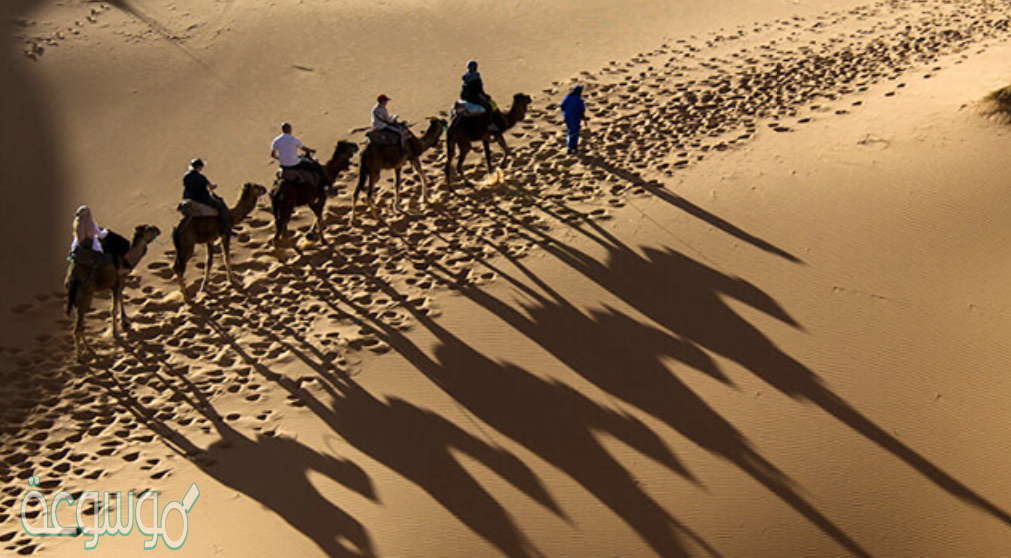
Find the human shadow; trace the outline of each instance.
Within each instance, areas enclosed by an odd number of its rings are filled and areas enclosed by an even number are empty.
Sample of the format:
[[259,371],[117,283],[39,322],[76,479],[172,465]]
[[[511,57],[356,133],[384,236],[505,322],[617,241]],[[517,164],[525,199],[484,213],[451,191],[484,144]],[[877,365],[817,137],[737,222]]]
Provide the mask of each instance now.
[[783,258],[794,263],[804,263],[801,259],[786,251],[740,228],[721,217],[710,212],[669,190],[656,181],[649,181],[637,173],[622,168],[600,157],[588,154],[580,154],[579,159],[589,166],[601,169],[634,185],[642,187],[659,199],[720,230],[759,249]]

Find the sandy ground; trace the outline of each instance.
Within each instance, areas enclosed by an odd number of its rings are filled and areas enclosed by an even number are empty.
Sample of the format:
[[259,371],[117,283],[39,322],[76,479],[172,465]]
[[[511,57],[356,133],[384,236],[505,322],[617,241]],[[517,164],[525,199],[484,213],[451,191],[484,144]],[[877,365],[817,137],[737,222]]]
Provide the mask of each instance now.
[[[163,230],[126,292],[134,331],[117,342],[109,334],[105,298],[88,321],[97,357],[76,365],[54,264],[40,257],[32,281],[5,271],[4,283],[27,290],[8,304],[1,364],[0,545],[19,554],[80,555],[83,540],[28,538],[18,517],[29,476],[41,475],[44,490],[157,490],[169,501],[200,485],[183,554],[250,556],[849,556],[910,557],[1005,556],[1011,549],[1011,482],[1007,478],[1010,307],[1004,298],[1008,267],[1007,127],[980,114],[981,99],[1008,83],[1008,5],[1001,2],[913,2],[731,3],[537,4],[303,2],[297,5],[225,2],[209,7],[186,2],[142,4],[89,2],[19,7],[5,71],[20,83],[10,122],[32,122],[30,141],[53,165],[10,165],[3,184],[37,176],[61,216],[86,199],[103,223],[121,231],[145,221]],[[169,234],[179,175],[191,154],[202,154],[230,198],[244,181],[271,182],[265,146],[282,117],[309,143],[326,147],[363,121],[373,89],[387,90],[400,113],[415,121],[437,114],[454,94],[461,59],[480,58],[489,87],[504,106],[516,90],[535,98],[527,118],[507,135],[515,156],[501,174],[487,176],[472,154],[471,185],[445,193],[440,148],[422,158],[440,188],[439,202],[424,209],[408,172],[406,212],[346,224],[356,169],[342,178],[327,211],[329,246],[305,241],[309,212],[299,211],[293,238],[276,251],[266,199],[242,225],[233,250],[238,285],[215,271],[210,291],[185,304],[172,279]],[[577,75],[591,111],[583,157],[564,156],[557,103]],[[101,539],[102,552],[133,557],[143,546],[137,534]],[[488,26],[521,45],[511,50],[485,40]],[[202,248],[189,267],[189,290],[201,272]],[[7,224],[39,215],[30,204]],[[40,233],[37,246],[66,242]]]

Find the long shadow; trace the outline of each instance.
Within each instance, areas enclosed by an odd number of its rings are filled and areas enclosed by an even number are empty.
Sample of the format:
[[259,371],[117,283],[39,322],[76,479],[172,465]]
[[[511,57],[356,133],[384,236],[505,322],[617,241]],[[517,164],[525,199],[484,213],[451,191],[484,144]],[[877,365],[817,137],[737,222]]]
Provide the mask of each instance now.
[[671,205],[717,228],[730,235],[766,252],[776,255],[794,263],[804,263],[801,259],[782,249],[743,230],[722,218],[707,211],[665,188],[661,184],[647,180],[638,174],[621,168],[601,158],[591,155],[585,154],[580,156],[580,160],[587,165],[601,169],[611,174],[619,177],[637,186],[641,186],[658,198]]
[[[953,477],[889,434],[825,386],[817,375],[783,352],[763,334],[726,304],[723,296],[733,298],[798,329],[803,329],[775,300],[747,281],[726,275],[674,251],[647,249],[645,257],[640,256],[593,221],[567,222],[570,228],[609,250],[607,265],[540,230],[535,229],[503,212],[498,212],[503,219],[522,229],[543,248],[661,325],[677,338],[707,349],[736,362],[790,397],[810,401],[919,472],[949,494],[984,511],[1006,524],[1011,525],[1011,515]],[[714,450],[735,462],[840,542],[858,554],[862,551],[789,488],[775,469],[756,454],[736,443],[722,451]],[[664,420],[659,407],[630,397],[627,384],[605,386],[599,376],[593,383]],[[550,293],[562,307],[568,304],[519,262],[503,251],[502,255],[541,288]],[[574,325],[568,324],[534,333],[531,337],[539,341],[559,330],[566,331]],[[584,359],[582,365],[573,365],[574,370],[583,373],[601,361]],[[536,299],[544,298],[507,276],[508,280]],[[668,420],[669,424],[707,448],[703,443]],[[505,319],[504,306],[498,305],[498,314]],[[544,208],[551,215],[561,220],[563,216]],[[740,436],[735,434],[724,439],[733,440]]]
[[553,302],[543,299],[525,308],[530,317],[477,289],[466,289],[465,295],[491,311],[567,364],[569,368],[606,392],[659,419],[700,447],[733,463],[780,498],[854,555],[868,558],[870,554],[806,500],[784,473],[762,456],[737,429],[707,404],[663,364],[663,357],[669,357],[729,385],[728,380],[706,353],[693,344],[641,323],[611,309],[585,314],[563,301]]
[[[611,309],[605,312],[595,311],[588,316],[577,309],[549,285],[542,281],[519,260],[501,249],[499,253],[548,296],[546,296],[510,275],[493,263],[471,253],[476,260],[493,270],[536,303],[524,305],[527,315],[478,288],[462,286],[460,293],[491,312],[567,364],[570,368],[608,393],[658,418],[701,447],[732,462],[767,488],[856,556],[871,556],[863,548],[808,502],[781,471],[759,454],[735,428],[710,407],[664,366],[661,358],[669,357],[700,371],[725,384],[731,383],[707,354],[692,343],[634,320]],[[763,299],[766,309],[788,323],[797,324],[770,299]],[[446,275],[451,273],[437,262],[429,261],[430,268]],[[603,238],[595,237],[601,243],[618,242],[601,230]],[[685,473],[689,479],[697,482],[693,475]]]
[[[690,474],[659,437],[641,422],[629,416],[600,406],[569,386],[544,380],[518,367],[494,362],[409,305],[404,305],[415,318],[435,335],[439,342],[433,359],[398,331],[377,323],[391,346],[473,415],[567,474],[628,524],[658,555],[666,557],[686,557],[691,555],[686,544],[689,540],[714,557],[720,554],[685,525],[679,522],[642,490],[630,473],[600,443],[595,434],[607,433],[677,474],[690,478]],[[390,297],[402,299],[394,289],[374,276],[373,281]]]
[[461,522],[511,558],[543,556],[519,528],[507,510],[473,478],[453,454],[454,450],[469,456],[484,465],[532,499],[564,519],[565,514],[536,476],[524,463],[506,450],[479,439],[443,417],[397,398],[382,401],[351,381],[343,389],[333,392],[334,401],[328,413],[320,412],[332,428],[349,443],[423,489]]
[[[646,249],[644,258],[610,236],[606,241],[611,244],[606,265],[572,247],[556,243],[545,244],[545,248],[572,267],[665,328],[673,334],[735,362],[792,398],[809,401],[907,464],[949,494],[984,511],[1011,527],[1011,515],[953,477],[884,430],[827,387],[816,374],[778,348],[770,339],[736,312],[724,300],[724,296],[734,299],[795,327],[800,327],[771,297],[746,281],[722,273],[672,250]],[[606,234],[597,227],[597,233]]]
[[[248,364],[262,376],[282,388],[312,411],[347,442],[424,490],[466,526],[511,558],[530,558],[542,555],[521,531],[506,509],[494,499],[458,461],[452,450],[466,454],[484,465],[532,499],[562,518],[566,516],[533,472],[521,461],[504,449],[480,440],[438,414],[417,407],[400,399],[379,400],[345,375],[336,376],[299,353],[298,357],[320,374],[322,388],[334,399],[330,407],[312,394],[298,382],[272,371],[247,352],[209,312],[198,309],[200,318]],[[250,320],[246,332],[277,341],[276,333],[256,325]],[[366,328],[368,323],[333,304],[332,308]],[[298,338],[294,331],[286,330],[286,335]],[[332,289],[328,282],[323,289]],[[301,345],[311,345],[302,339]]]
[[157,435],[169,448],[190,461],[211,478],[250,497],[276,513],[290,525],[308,537],[329,556],[352,558],[374,556],[373,545],[365,527],[350,515],[322,496],[308,479],[309,472],[317,472],[372,500],[377,498],[367,473],[350,461],[319,453],[290,438],[261,434],[252,439],[228,425],[201,390],[186,377],[185,370],[173,368],[166,352],[161,347],[141,342],[136,346],[124,345],[125,349],[138,359],[149,373],[150,379],[174,393],[170,400],[185,403],[205,417],[212,424],[219,438],[203,449],[159,417],[163,409],[146,408],[117,377],[114,372],[96,371],[90,376],[140,422]]
[[[625,521],[661,556],[680,557],[690,555],[684,541],[690,540],[713,556],[719,556],[718,552],[685,526],[672,517],[640,488],[629,472],[603,448],[594,433],[606,432],[676,473],[688,477],[689,473],[656,434],[636,419],[602,407],[568,386],[545,381],[517,367],[498,365],[471,348],[413,307],[388,283],[365,270],[361,270],[382,293],[397,301],[442,341],[433,359],[397,330],[380,320],[370,318],[371,314],[333,286],[319,269],[310,266],[319,279],[317,292],[331,307],[358,325],[379,332],[387,343],[455,399],[467,412],[564,471]],[[335,429],[364,451],[395,468],[396,461],[377,452],[373,446],[385,436],[375,436],[374,428],[366,429],[361,436],[354,436],[347,429],[377,424],[376,416],[371,415],[335,422]],[[340,417],[348,410],[362,408],[363,400],[360,392],[356,398],[340,397],[334,404],[334,415]],[[378,407],[371,396],[364,399],[365,407]],[[391,434],[404,430],[408,425],[398,425]],[[499,545],[503,551],[514,552],[510,548]],[[397,407],[407,404],[401,401],[395,401]]]

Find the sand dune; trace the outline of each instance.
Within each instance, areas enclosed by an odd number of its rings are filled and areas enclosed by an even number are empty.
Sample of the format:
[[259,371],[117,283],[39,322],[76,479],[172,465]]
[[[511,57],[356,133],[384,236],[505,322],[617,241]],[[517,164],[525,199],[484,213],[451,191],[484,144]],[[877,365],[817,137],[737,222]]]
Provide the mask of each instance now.
[[[1006,463],[1007,319],[1003,249],[1008,245],[1004,123],[985,118],[987,96],[1007,85],[1008,19],[1005,2],[893,2],[781,6],[749,2],[728,17],[717,3],[676,8],[649,2],[628,6],[521,3],[485,8],[467,3],[302,3],[296,7],[246,3],[68,3],[32,12],[17,6],[19,61],[3,71],[22,81],[23,122],[38,121],[48,105],[31,90],[47,91],[64,113],[28,139],[33,146],[61,143],[66,163],[44,170],[76,183],[21,170],[10,181],[37,180],[66,195],[58,214],[86,198],[103,223],[118,229],[148,220],[169,231],[181,164],[199,152],[230,199],[243,181],[270,182],[264,139],[282,117],[296,121],[296,132],[325,150],[366,112],[371,90],[386,89],[412,121],[438,113],[453,96],[461,59],[480,58],[503,106],[514,88],[535,98],[527,119],[506,134],[514,154],[507,167],[489,176],[479,155],[471,154],[466,184],[446,190],[441,147],[422,159],[439,192],[433,205],[420,204],[417,177],[407,173],[404,211],[395,212],[389,187],[377,197],[384,212],[347,226],[356,169],[342,177],[326,211],[329,245],[307,240],[312,215],[302,207],[279,248],[265,202],[239,226],[232,253],[238,282],[229,286],[219,261],[208,292],[184,303],[172,278],[170,244],[156,245],[126,289],[134,330],[120,341],[107,334],[106,299],[88,320],[98,357],[77,365],[56,277],[4,275],[12,292],[33,287],[10,304],[1,356],[0,545],[19,554],[80,554],[83,541],[29,538],[17,519],[28,476],[41,475],[44,490],[159,490],[175,499],[194,481],[202,488],[184,554],[379,556],[999,556],[1011,548],[1010,486],[999,472]],[[583,156],[565,156],[558,101],[575,82],[585,84],[590,115]],[[135,536],[102,538],[103,552],[134,556],[143,543]],[[522,48],[474,47],[497,25]],[[191,292],[203,266],[200,248],[188,275]],[[337,47],[361,40],[366,56]]]

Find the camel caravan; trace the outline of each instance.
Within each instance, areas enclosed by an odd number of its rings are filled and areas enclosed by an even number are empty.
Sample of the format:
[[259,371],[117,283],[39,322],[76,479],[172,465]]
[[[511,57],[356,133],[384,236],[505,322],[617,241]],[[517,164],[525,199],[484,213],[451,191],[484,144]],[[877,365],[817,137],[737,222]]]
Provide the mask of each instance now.
[[[429,204],[430,182],[422,168],[421,155],[438,145],[445,132],[448,150],[444,169],[447,188],[451,194],[454,173],[468,183],[463,170],[464,160],[475,142],[482,142],[489,176],[495,174],[489,145],[493,141],[503,148],[503,165],[510,155],[504,134],[525,118],[532,97],[521,93],[514,95],[511,108],[503,114],[484,91],[476,62],[471,61],[463,78],[461,97],[453,106],[449,120],[430,117],[426,131],[418,138],[408,125],[387,111],[389,97],[379,94],[363,146],[349,141],[338,141],[330,158],[322,165],[314,158],[315,151],[293,135],[290,123],[281,123],[281,134],[271,142],[271,155],[279,165],[272,188],[253,183],[243,184],[237,201],[231,207],[215,193],[216,187],[203,173],[205,162],[194,158],[183,178],[183,199],[177,207],[180,216],[170,235],[174,249],[172,270],[184,300],[190,300],[185,281],[186,266],[200,243],[206,246],[204,274],[198,293],[208,290],[216,245],[220,245],[229,284],[234,282],[230,250],[233,227],[242,222],[255,210],[261,197],[269,195],[276,230],[272,241],[276,247],[289,235],[288,226],[296,209],[307,205],[316,218],[308,234],[326,244],[323,216],[326,202],[340,176],[351,168],[353,156],[358,155],[359,178],[351,200],[350,226],[356,224],[358,197],[363,194],[371,213],[378,218],[373,192],[383,170],[395,171],[393,212],[400,213],[401,171],[408,162],[421,181],[421,201]],[[150,244],[161,234],[155,225],[137,225],[132,241],[98,226],[85,205],[77,210],[65,288],[67,292],[67,313],[76,312],[73,330],[76,358],[81,361],[94,354],[85,336],[84,318],[96,292],[112,290],[112,325],[114,338],[119,338],[119,324],[130,330],[122,293],[126,279],[145,255]],[[458,151],[457,165],[451,165]]]

